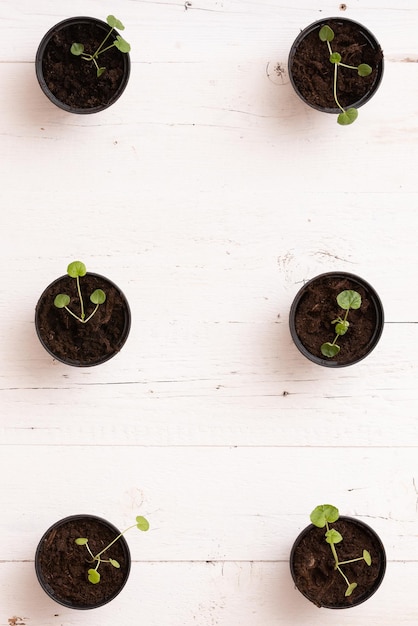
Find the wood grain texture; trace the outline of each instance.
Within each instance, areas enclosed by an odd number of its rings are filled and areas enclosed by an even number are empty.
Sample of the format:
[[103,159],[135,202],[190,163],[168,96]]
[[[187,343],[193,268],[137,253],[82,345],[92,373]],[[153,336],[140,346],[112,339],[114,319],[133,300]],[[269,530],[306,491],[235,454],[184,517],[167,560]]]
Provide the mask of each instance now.
[[[416,598],[418,517],[417,402],[418,299],[415,290],[418,136],[417,2],[402,0],[383,6],[376,0],[348,3],[307,0],[300,5],[280,0],[120,0],[116,9],[95,0],[73,0],[71,5],[48,0],[0,0],[3,41],[0,51],[0,139],[1,143],[0,228],[1,287],[0,292],[0,534],[0,626],[73,626],[93,619],[106,626],[121,622],[168,626],[335,624],[335,613],[311,606],[293,587],[288,568],[290,546],[316,504],[331,500],[344,514],[358,516],[378,531],[387,550],[388,568],[382,587],[368,603],[337,615],[339,624],[380,626],[417,625],[418,614]],[[55,520],[78,512],[93,512],[124,528],[139,513],[150,518],[151,532],[127,536],[134,560],[131,579],[117,601],[91,614],[63,609],[49,600],[36,581],[32,559],[40,536]],[[120,101],[100,115],[73,116],[56,109],[41,92],[35,78],[34,57],[41,37],[53,24],[72,15],[104,15],[114,10],[126,26],[125,36],[132,46],[132,79]],[[287,73],[287,56],[294,37],[304,26],[327,15],[353,18],[371,28],[385,51],[385,67],[382,85],[351,128],[340,128],[333,117],[308,109],[293,93]],[[39,294],[77,257],[118,284],[129,298],[133,317],[131,335],[120,354],[99,368],[77,369],[53,361],[40,345],[34,330],[34,310]],[[375,352],[355,367],[333,371],[310,364],[293,346],[287,324],[292,299],[305,280],[334,269],[352,272],[368,280],[380,294],[385,310],[385,329]]]

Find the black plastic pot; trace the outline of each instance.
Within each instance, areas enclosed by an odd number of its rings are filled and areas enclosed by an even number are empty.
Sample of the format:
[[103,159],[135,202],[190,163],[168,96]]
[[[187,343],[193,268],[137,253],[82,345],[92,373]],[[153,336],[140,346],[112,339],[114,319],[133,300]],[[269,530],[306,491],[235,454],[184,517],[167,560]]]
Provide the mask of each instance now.
[[[301,551],[303,549],[301,545],[304,539],[311,533],[319,533],[325,544],[325,529],[316,527],[312,523],[304,529],[297,537],[292,547],[289,561],[291,574],[296,587],[307,599],[317,606],[332,609],[342,609],[357,606],[370,598],[377,590],[381,584],[385,574],[386,568],[386,554],[382,541],[374,530],[369,526],[358,519],[346,516],[340,516],[339,521],[352,525],[367,536],[373,548],[370,552],[372,559],[372,563],[376,563],[376,574],[373,582],[367,589],[356,588],[351,596],[347,597],[342,596],[340,601],[336,603],[327,602],[325,598],[318,599],[318,595],[312,595],[298,586],[298,573],[297,560],[303,558]],[[313,564],[312,573],[319,581],[323,579],[324,564],[321,561],[316,569]],[[330,561],[334,560],[331,551],[327,543],[327,551],[329,548]],[[338,524],[332,524],[333,528]],[[363,567],[368,567],[365,563]]]
[[[70,315],[62,309],[57,309],[54,305],[54,297],[60,293],[71,293],[75,288],[75,280],[66,275],[55,280],[46,288],[40,297],[35,310],[35,327],[39,340],[47,352],[55,359],[67,365],[79,367],[88,367],[102,364],[116,355],[122,348],[128,337],[131,324],[131,314],[128,302],[124,294],[117,285],[107,278],[98,274],[87,272],[86,277],[90,277],[98,282],[95,287],[103,289],[107,296],[106,302],[99,309],[95,316],[101,314],[102,307],[109,307],[102,327],[96,333],[94,329],[95,317],[84,325],[72,319]],[[76,356],[68,356],[62,348],[58,350],[55,346],[55,339],[61,326],[63,333],[69,333],[72,327],[74,336],[73,345],[76,350]],[[93,356],[89,355],[89,340],[92,346],[99,343],[103,348],[103,352],[96,355],[96,349]],[[108,337],[103,340],[97,333],[108,333]],[[81,287],[83,292],[83,278],[81,278]],[[114,314],[114,322],[112,325],[112,314]],[[112,294],[111,300],[108,295]]]
[[[54,601],[68,608],[83,610],[98,608],[113,600],[124,587],[129,577],[131,565],[131,558],[128,545],[123,535],[114,545],[118,545],[118,559],[121,567],[117,571],[118,580],[110,585],[106,580],[110,570],[114,568],[110,564],[102,563],[100,567],[101,581],[94,585],[87,580],[87,569],[92,566],[87,562],[89,557],[87,551],[85,563],[83,558],[83,575],[79,577],[71,565],[69,555],[73,550],[82,552],[86,550],[85,546],[75,546],[75,538],[86,536],[85,529],[89,522],[99,525],[101,533],[106,533],[105,546],[121,532],[113,524],[102,518],[93,515],[81,514],[66,517],[52,525],[43,535],[37,547],[35,555],[35,569],[38,580],[45,593]],[[69,581],[68,595],[60,595],[59,578]],[[52,566],[58,562],[60,567],[60,576],[54,576],[47,566],[48,560]],[[93,601],[89,600],[89,592],[102,597]],[[60,532],[65,534],[65,541],[60,537],[59,541],[55,539]],[[89,535],[89,543],[93,537]]]
[[[104,110],[116,102],[125,90],[130,74],[130,58],[128,53],[122,53],[115,48],[112,49],[112,54],[120,55],[123,65],[123,74],[121,80],[112,92],[105,100],[91,105],[83,106],[73,105],[65,101],[63,97],[58,95],[60,93],[56,85],[57,78],[48,86],[45,75],[45,68],[44,61],[49,54],[53,59],[57,58],[64,63],[88,63],[77,57],[75,60],[68,47],[54,50],[54,38],[59,36],[68,29],[94,26],[103,32],[103,37],[110,31],[107,23],[92,17],[81,16],[67,19],[60,22],[51,28],[42,39],[36,54],[35,64],[36,74],[40,87],[49,100],[57,106],[65,111],[77,114],[85,114],[96,113]],[[70,93],[81,91],[82,87],[77,88],[73,87],[69,88]],[[91,74],[95,76],[95,69],[91,63]],[[119,34],[116,30],[112,32],[115,36]],[[85,43],[85,41],[80,41],[76,43]],[[95,80],[107,80],[102,78]]]
[[[352,365],[357,363],[369,355],[376,346],[382,334],[384,323],[384,314],[382,302],[376,291],[368,282],[356,275],[345,272],[329,272],[317,276],[305,283],[296,295],[291,306],[289,317],[289,325],[291,336],[296,346],[303,355],[314,363],[325,367],[336,368]],[[350,282],[348,289],[361,290],[366,293],[375,319],[374,329],[366,345],[362,346],[362,352],[356,357],[348,361],[344,361],[344,341],[349,335],[351,328],[339,342],[341,349],[340,354],[333,358],[327,358],[321,355],[313,354],[302,341],[297,331],[299,307],[309,291],[314,291],[316,286],[335,280],[341,280]],[[327,331],[329,326],[329,340],[333,340],[333,328],[329,319],[325,320]],[[318,349],[322,343],[318,341]],[[335,298],[339,293],[337,289]],[[318,306],[322,305],[319,301]],[[350,321],[350,312],[348,318]]]
[[[293,73],[293,65],[300,46],[304,39],[314,31],[318,32],[323,26],[332,22],[335,24],[351,24],[356,27],[361,37],[364,41],[364,45],[368,45],[375,51],[381,53],[381,49],[379,44],[374,35],[365,27],[359,23],[346,18],[336,17],[330,17],[314,22],[299,33],[291,47],[288,60],[288,70],[290,81],[296,93],[303,102],[315,109],[322,112],[336,114],[340,114],[341,110],[337,106],[325,107],[311,101],[305,97],[301,91],[299,86],[295,81]],[[354,98],[352,102],[345,104],[346,109],[353,107],[357,109],[366,103],[376,92],[382,80],[384,64],[383,56],[376,66],[374,78],[365,95],[360,98]],[[318,40],[319,44],[324,46],[327,44],[320,42],[318,34]],[[329,87],[332,94],[332,78]]]

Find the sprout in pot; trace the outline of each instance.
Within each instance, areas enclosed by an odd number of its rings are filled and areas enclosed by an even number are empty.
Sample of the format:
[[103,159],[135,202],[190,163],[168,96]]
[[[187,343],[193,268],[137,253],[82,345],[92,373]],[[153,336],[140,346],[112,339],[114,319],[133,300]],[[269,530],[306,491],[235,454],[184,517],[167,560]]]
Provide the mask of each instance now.
[[117,32],[116,28],[123,30],[125,26],[114,15],[108,15],[106,22],[95,18],[82,16],[66,19],[52,27],[44,36],[38,48],[35,63],[37,79],[43,92],[55,105],[68,112],[79,114],[86,114],[99,112],[114,104],[123,92],[128,82],[130,73],[130,44]]
[[371,66],[365,63],[361,63],[357,66],[353,66],[342,62],[342,58],[340,53],[332,50],[331,43],[334,39],[335,35],[333,29],[328,25],[324,25],[319,32],[319,39],[327,44],[330,56],[329,59],[334,68],[333,91],[334,100],[341,112],[338,116],[337,120],[340,125],[348,125],[354,122],[358,116],[358,112],[356,108],[352,107],[345,109],[339,102],[337,94],[337,85],[338,71],[339,67],[342,67],[357,71],[358,75],[362,77],[369,76],[372,72]]
[[352,124],[358,116],[357,109],[368,101],[379,87],[383,73],[383,55],[380,45],[372,33],[361,24],[346,18],[330,18],[315,22],[299,33],[291,47],[288,64],[290,81],[296,93],[306,104],[322,112],[338,114],[337,122],[342,125]]
[[299,535],[293,545],[290,557],[291,574],[297,588],[306,598],[319,607],[338,609],[355,606],[365,601],[377,590],[383,579],[386,566],[386,556],[382,542],[373,529],[358,519],[339,515],[338,509],[332,505],[326,504],[315,507],[310,516],[311,525],[305,528]]
[[130,52],[130,44],[124,39],[120,35],[116,35],[116,37],[111,44],[105,46],[115,29],[124,30],[124,26],[121,21],[116,18],[112,15],[109,15],[106,21],[110,28],[110,30],[95,51],[91,54],[87,53],[85,45],[82,43],[73,43],[70,49],[72,54],[76,56],[80,56],[83,60],[92,62],[96,68],[96,74],[98,78],[106,71],[106,67],[99,66],[98,61],[98,57],[113,47],[115,47],[121,52],[125,54]]
[[335,325],[335,336],[333,342],[324,342],[321,346],[321,352],[325,357],[332,358],[336,356],[340,351],[340,346],[336,343],[340,336],[345,335],[349,327],[349,321],[347,320],[348,314],[350,309],[356,310],[360,308],[361,304],[361,295],[357,292],[353,290],[345,290],[338,294],[336,299],[338,304],[345,312],[344,318],[338,317],[331,322],[331,324]]
[[111,281],[104,276],[87,272],[85,264],[80,261],[73,261],[67,266],[67,275],[57,279],[47,287],[41,296],[36,307],[35,325],[38,336],[45,349],[56,359],[68,365],[81,366],[90,366],[102,363],[110,359],[122,348],[129,334],[131,318],[129,305],[122,291]]
[[364,561],[369,567],[371,564],[371,555],[367,550],[363,549],[361,557],[354,558],[346,560],[339,560],[337,552],[336,545],[343,541],[343,536],[335,528],[331,528],[330,524],[336,522],[339,518],[339,511],[335,506],[327,504],[328,505],[318,505],[312,512],[310,516],[310,520],[316,527],[321,528],[326,527],[325,540],[329,545],[334,559],[334,569],[340,573],[344,580],[347,586],[344,596],[349,597],[357,586],[357,582],[350,582],[346,575],[341,568],[341,566],[360,561]]
[[[142,531],[148,531],[149,522],[142,516],[136,517],[135,524],[120,532],[113,524],[97,516],[84,514],[70,516],[60,520],[51,526],[44,534],[40,540],[35,553],[35,569],[38,580],[44,591],[56,602],[69,608],[82,610],[98,608],[115,599],[125,585],[129,577],[131,565],[130,551],[124,535],[129,529],[135,527]],[[97,571],[103,563],[102,575]]]

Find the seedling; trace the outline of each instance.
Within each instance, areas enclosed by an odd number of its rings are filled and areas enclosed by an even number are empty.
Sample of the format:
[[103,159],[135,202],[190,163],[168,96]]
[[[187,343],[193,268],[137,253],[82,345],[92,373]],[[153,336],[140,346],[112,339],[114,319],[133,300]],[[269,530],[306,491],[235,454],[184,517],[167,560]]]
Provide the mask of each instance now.
[[330,55],[329,60],[334,66],[333,95],[336,103],[341,112],[338,116],[337,120],[340,125],[348,125],[352,123],[357,119],[358,115],[357,109],[353,107],[346,109],[343,108],[338,99],[337,92],[337,86],[338,68],[343,67],[357,71],[360,77],[365,77],[371,74],[372,68],[367,64],[363,63],[358,66],[354,66],[348,65],[342,62],[342,58],[340,54],[332,50],[331,43],[335,36],[334,32],[329,25],[324,25],[319,32],[319,37],[322,42],[326,42]]
[[100,77],[106,70],[106,68],[99,65],[98,57],[106,51],[114,47],[115,47],[123,53],[128,53],[131,48],[129,43],[119,35],[116,35],[116,37],[110,45],[105,46],[115,28],[119,30],[124,30],[124,24],[113,15],[109,15],[106,19],[108,25],[110,26],[110,30],[94,53],[92,54],[85,52],[85,46],[81,43],[73,43],[70,49],[71,53],[76,56],[80,56],[83,60],[91,62],[95,65],[97,77]]
[[349,597],[357,586],[357,582],[350,582],[343,571],[340,566],[359,561],[364,561],[369,567],[372,561],[370,553],[364,549],[361,557],[343,561],[339,560],[335,545],[343,541],[342,535],[334,528],[330,528],[329,524],[335,522],[339,519],[339,512],[337,508],[332,505],[327,504],[317,506],[312,512],[310,516],[311,523],[320,528],[326,527],[325,540],[330,546],[333,557],[335,562],[334,567],[342,576],[347,586],[344,596]]
[[86,267],[81,261],[74,261],[68,265],[67,272],[69,276],[76,279],[77,285],[77,290],[80,302],[80,307],[81,311],[79,316],[72,311],[68,306],[70,302],[70,297],[66,294],[59,294],[54,298],[54,306],[60,309],[64,308],[68,313],[80,322],[84,324],[88,322],[93,317],[100,305],[104,303],[106,299],[106,295],[104,291],[100,289],[96,289],[90,296],[90,301],[96,305],[92,313],[86,318],[84,303],[80,286],[80,278],[86,275]]
[[361,296],[358,292],[351,290],[346,290],[339,293],[336,299],[339,306],[346,311],[342,319],[340,315],[330,323],[335,324],[335,332],[336,334],[332,342],[326,342],[321,345],[321,353],[326,357],[331,358],[337,355],[340,351],[340,346],[336,343],[340,336],[344,335],[347,331],[350,325],[347,319],[350,308],[351,309],[355,310],[360,308],[361,304]]
[[98,569],[101,563],[108,563],[119,570],[120,566],[118,561],[109,557],[108,559],[103,559],[102,555],[129,530],[135,527],[142,531],[147,531],[149,528],[149,523],[145,517],[141,516],[136,516],[136,523],[124,530],[103,549],[95,555],[93,553],[89,546],[89,538],[79,538],[75,539],[75,543],[80,546],[85,546],[91,558],[86,562],[91,563],[96,563],[95,567],[87,570],[89,583],[96,584],[100,582],[101,577]]

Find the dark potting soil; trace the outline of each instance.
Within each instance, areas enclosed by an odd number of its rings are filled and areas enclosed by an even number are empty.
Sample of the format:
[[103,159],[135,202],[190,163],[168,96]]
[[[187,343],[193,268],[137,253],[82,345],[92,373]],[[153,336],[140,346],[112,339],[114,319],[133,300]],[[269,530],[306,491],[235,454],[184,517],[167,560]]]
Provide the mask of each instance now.
[[45,344],[57,358],[68,360],[75,365],[87,365],[96,363],[104,357],[112,355],[119,351],[125,341],[129,327],[128,315],[123,294],[103,277],[88,273],[80,279],[81,290],[87,318],[94,309],[95,305],[90,302],[90,296],[95,289],[102,289],[106,295],[106,300],[98,309],[92,318],[84,324],[75,319],[64,309],[59,309],[54,306],[54,298],[61,293],[69,294],[70,300],[68,308],[80,316],[80,302],[78,297],[76,280],[66,275],[56,281],[46,290],[38,303],[36,314],[38,325],[38,330]]
[[297,335],[303,344],[310,353],[322,359],[326,359],[321,352],[321,345],[326,342],[332,342],[335,336],[335,325],[331,323],[339,316],[344,317],[345,311],[339,307],[336,298],[341,291],[348,290],[356,290],[361,296],[362,300],[361,307],[356,310],[350,309],[348,315],[349,327],[345,335],[341,336],[337,342],[340,347],[340,352],[331,360],[342,364],[349,363],[360,358],[366,354],[370,348],[370,343],[374,336],[377,322],[375,306],[367,291],[356,282],[346,278],[337,278],[323,277],[306,286],[306,291],[303,295],[297,307],[295,314],[295,327]]
[[294,571],[295,583],[300,591],[318,606],[348,607],[365,598],[381,576],[381,566],[380,545],[371,534],[361,527],[341,519],[331,525],[343,535],[343,541],[336,545],[339,561],[361,557],[364,549],[370,553],[372,561],[370,567],[363,561],[340,566],[350,583],[356,582],[357,586],[349,597],[344,597],[347,586],[342,576],[334,567],[335,562],[332,555],[330,546],[325,540],[325,528],[312,527],[312,531],[306,534],[294,551]]
[[[374,71],[367,77],[359,77],[358,71],[338,66],[337,95],[341,105],[348,108],[365,96],[377,78],[377,67],[383,57],[382,48],[375,49],[371,46],[368,40],[355,25],[348,22],[330,20],[326,22],[334,31],[335,37],[331,44],[333,52],[339,52],[342,58],[342,62],[356,67],[362,63],[370,65]],[[302,96],[308,101],[315,105],[333,109],[337,108],[333,94],[334,66],[329,60],[329,52],[327,44],[319,39],[320,25],[298,44],[292,64],[293,79]]]
[[101,578],[99,584],[93,584],[88,581],[88,569],[94,568],[96,564],[89,563],[89,555],[85,546],[79,546],[75,543],[75,539],[81,537],[88,538],[90,547],[93,554],[97,554],[117,536],[113,531],[96,519],[82,519],[69,521],[52,529],[44,539],[38,552],[40,569],[42,577],[58,600],[86,607],[103,602],[114,596],[125,581],[127,564],[122,544],[118,541],[109,549],[109,553],[104,553],[103,558],[111,558],[117,560],[121,567],[117,569],[108,563],[103,563],[98,567]]
[[86,53],[93,54],[106,36],[107,31],[96,25],[83,23],[71,25],[56,30],[45,49],[42,69],[47,86],[56,98],[72,107],[89,109],[107,104],[111,100],[121,84],[124,70],[124,63],[123,54],[114,47],[99,56],[99,65],[107,69],[98,79],[95,65],[82,59],[81,56],[74,56],[70,51],[72,43],[83,43]]

